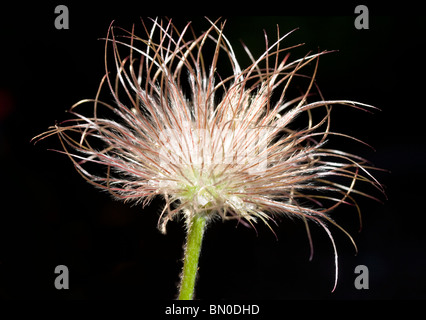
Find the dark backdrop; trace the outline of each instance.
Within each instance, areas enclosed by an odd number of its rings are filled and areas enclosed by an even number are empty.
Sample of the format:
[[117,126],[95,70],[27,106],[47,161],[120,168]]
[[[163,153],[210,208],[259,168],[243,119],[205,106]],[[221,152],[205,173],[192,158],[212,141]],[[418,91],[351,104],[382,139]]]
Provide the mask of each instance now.
[[[227,21],[225,33],[234,46],[237,56],[247,63],[240,39],[257,55],[264,50],[264,28],[273,40],[277,23],[282,33],[300,27],[288,40],[290,44],[307,43],[295,56],[320,49],[339,50],[321,58],[317,79],[323,94],[329,99],[349,99],[374,105],[383,110],[372,115],[361,112],[337,112],[332,118],[333,128],[363,139],[376,148],[375,152],[361,145],[351,146],[352,150],[392,173],[377,173],[378,179],[385,185],[388,198],[383,205],[369,200],[359,199],[363,214],[363,230],[359,234],[356,210],[340,207],[332,216],[354,236],[360,250],[356,257],[348,239],[337,230],[333,230],[339,251],[340,277],[336,291],[331,294],[334,278],[333,251],[326,234],[318,228],[311,226],[315,250],[313,261],[309,262],[309,247],[303,223],[283,219],[275,229],[279,240],[264,226],[258,225],[258,233],[232,223],[217,223],[207,230],[201,257],[197,299],[406,299],[426,297],[425,212],[423,205],[425,171],[424,112],[424,75],[425,19],[406,14],[417,10],[402,5],[392,10],[367,4],[370,10],[369,30],[357,30],[354,26],[354,5],[329,6],[265,7],[258,3],[248,11],[229,10],[219,6],[203,13],[213,18],[222,15]],[[54,24],[56,3],[41,6],[25,5],[4,7],[1,12],[0,99],[1,210],[0,215],[0,297],[36,299],[141,299],[146,298],[171,299],[175,297],[184,237],[182,221],[169,223],[167,236],[162,234],[155,228],[162,203],[160,198],[144,209],[117,202],[92,187],[77,174],[67,157],[46,150],[59,146],[55,138],[35,145],[29,140],[54,123],[67,117],[65,110],[80,99],[94,97],[103,72],[103,38],[111,21],[126,28],[139,23],[139,17],[167,14],[180,26],[190,19],[197,31],[209,25],[202,16],[174,16],[180,7],[157,4],[153,10],[142,1],[130,5],[123,3],[97,5],[67,4],[70,14],[70,30],[56,30]],[[57,290],[54,286],[56,265],[66,265],[70,271],[70,290]],[[369,270],[369,290],[357,290],[354,285],[356,265],[366,265]],[[265,16],[239,16],[230,14],[261,14]]]

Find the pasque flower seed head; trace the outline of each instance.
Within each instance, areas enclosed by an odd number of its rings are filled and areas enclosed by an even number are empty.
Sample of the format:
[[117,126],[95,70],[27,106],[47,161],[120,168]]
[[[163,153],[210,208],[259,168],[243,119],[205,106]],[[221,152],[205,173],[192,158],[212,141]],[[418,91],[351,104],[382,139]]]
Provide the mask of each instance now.
[[[329,226],[333,225],[350,235],[329,216],[330,211],[343,203],[357,206],[352,194],[373,197],[356,189],[358,181],[383,189],[370,172],[373,168],[362,158],[344,151],[327,147],[329,137],[337,135],[356,140],[352,137],[330,130],[332,105],[343,105],[364,110],[373,109],[368,105],[347,100],[324,100],[315,83],[319,57],[327,52],[312,53],[291,61],[289,50],[298,46],[284,47],[283,42],[292,32],[279,36],[272,44],[265,35],[266,50],[258,59],[243,45],[252,64],[245,68],[241,67],[230,43],[223,33],[224,23],[210,21],[208,30],[197,36],[189,24],[179,31],[171,21],[152,20],[151,29],[144,24],[145,36],[139,37],[135,33],[111,26],[106,37],[105,52],[106,73],[95,98],[83,100],[72,106],[70,113],[74,118],[57,124],[37,139],[41,139],[54,134],[59,136],[65,154],[69,156],[78,172],[91,183],[111,193],[115,198],[146,204],[155,196],[162,196],[166,201],[159,220],[159,228],[165,233],[167,222],[182,214],[188,222],[195,216],[203,216],[209,221],[216,217],[227,220],[232,218],[250,227],[260,220],[270,227],[275,218],[282,216],[301,219],[305,224],[310,239],[308,221],[314,222],[323,228],[331,239],[335,251],[337,280],[337,251]],[[291,84],[298,80],[307,82],[303,93],[295,97],[289,96]],[[112,103],[100,99],[101,90],[106,87],[112,95]],[[86,165],[94,164],[105,167],[104,174],[92,172]],[[302,128],[292,128],[296,118],[307,119]],[[310,77],[300,71],[309,65],[314,68]],[[315,92],[319,100],[310,101]],[[228,67],[229,74],[220,73]]]

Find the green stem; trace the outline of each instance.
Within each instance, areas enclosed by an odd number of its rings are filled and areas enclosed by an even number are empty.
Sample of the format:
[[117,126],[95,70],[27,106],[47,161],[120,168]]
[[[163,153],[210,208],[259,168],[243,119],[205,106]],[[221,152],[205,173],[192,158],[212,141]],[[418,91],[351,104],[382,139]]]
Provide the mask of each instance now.
[[206,218],[202,216],[196,215],[191,218],[189,222],[184,257],[184,265],[181,277],[181,280],[179,296],[178,300],[192,300],[194,295],[194,290],[195,284],[202,241],[206,223]]

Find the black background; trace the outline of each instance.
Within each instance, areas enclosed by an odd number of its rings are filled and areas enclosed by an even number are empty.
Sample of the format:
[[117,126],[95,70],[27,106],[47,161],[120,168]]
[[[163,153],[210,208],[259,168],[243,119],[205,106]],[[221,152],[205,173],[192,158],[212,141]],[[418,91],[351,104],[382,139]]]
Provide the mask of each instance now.
[[[332,216],[354,236],[360,250],[357,257],[347,238],[338,230],[333,230],[339,253],[340,278],[335,292],[331,294],[334,278],[333,250],[327,236],[320,228],[311,227],[315,250],[313,261],[309,262],[309,245],[302,222],[283,219],[275,229],[279,240],[264,226],[258,225],[257,232],[231,223],[217,223],[208,228],[203,245],[196,298],[202,299],[426,299],[425,215],[424,200],[425,158],[424,126],[425,18],[410,14],[418,10],[405,5],[387,9],[366,3],[370,11],[369,30],[357,30],[354,26],[354,4],[323,6],[300,5],[293,8],[284,4],[229,10],[224,6],[211,6],[201,13],[214,19],[220,15],[227,20],[225,31],[243,65],[248,63],[240,39],[258,56],[264,49],[263,28],[273,40],[278,23],[282,33],[300,27],[288,40],[288,44],[306,43],[302,50],[295,51],[294,59],[310,50],[339,50],[320,59],[317,81],[326,99],[349,99],[374,105],[382,110],[373,114],[350,110],[337,110],[332,119],[333,130],[353,135],[374,146],[376,151],[354,144],[347,147],[392,173],[377,173],[377,178],[385,185],[388,199],[382,204],[359,198],[363,214],[363,230],[359,234],[356,210],[340,207]],[[116,202],[81,179],[65,156],[47,150],[59,147],[55,138],[35,145],[29,140],[66,116],[65,110],[80,99],[94,97],[104,70],[104,42],[98,39],[104,37],[111,22],[129,29],[134,22],[141,31],[139,18],[166,14],[181,26],[192,20],[195,30],[205,30],[209,23],[199,15],[176,16],[176,12],[190,12],[190,3],[170,6],[160,3],[150,6],[144,2],[104,4],[53,3],[42,5],[16,5],[1,9],[0,110],[1,211],[0,216],[0,298],[9,299],[175,299],[184,238],[183,222],[170,222],[167,235],[160,234],[156,227],[162,199],[143,209]],[[70,273],[70,290],[57,290],[54,286],[56,265],[67,265]],[[54,8],[60,4],[68,5],[70,23],[69,30],[56,30]],[[369,270],[369,290],[357,290],[354,286],[356,265],[366,265]],[[268,16],[272,13],[285,16]]]

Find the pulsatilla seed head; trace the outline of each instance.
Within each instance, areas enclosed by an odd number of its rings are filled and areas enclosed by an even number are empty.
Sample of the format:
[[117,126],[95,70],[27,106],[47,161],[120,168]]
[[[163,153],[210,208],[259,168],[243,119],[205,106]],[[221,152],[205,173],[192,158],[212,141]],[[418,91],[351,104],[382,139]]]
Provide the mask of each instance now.
[[[266,51],[255,59],[247,47],[243,47],[252,62],[247,68],[241,67],[230,43],[223,33],[224,23],[209,21],[209,28],[197,36],[189,23],[180,31],[169,21],[151,20],[150,28],[143,22],[144,36],[138,37],[133,30],[127,31],[110,25],[105,41],[105,75],[95,98],[83,100],[72,106],[69,113],[75,117],[58,124],[36,138],[41,139],[54,134],[59,136],[65,154],[69,156],[79,173],[92,184],[109,192],[116,198],[146,204],[154,197],[160,195],[166,200],[159,222],[159,228],[164,232],[168,221],[180,213],[190,218],[194,215],[203,215],[210,218],[235,219],[249,226],[260,220],[270,227],[270,222],[280,216],[297,217],[304,221],[310,239],[308,221],[312,221],[324,228],[331,240],[337,257],[336,247],[328,226],[333,225],[350,235],[329,216],[329,212],[342,204],[357,205],[352,195],[372,196],[355,188],[357,181],[383,189],[370,172],[373,168],[364,158],[325,146],[329,138],[336,135],[359,141],[345,134],[332,132],[330,128],[330,117],[333,105],[343,105],[368,111],[372,106],[348,100],[324,100],[314,81],[321,52],[290,60],[289,50],[298,46],[284,47],[283,42],[291,33],[280,36],[277,27],[278,39],[270,43],[265,33]],[[306,80],[306,88],[300,96],[289,97],[291,82]],[[112,103],[99,99],[104,87],[112,94]],[[301,129],[291,127],[296,118],[302,118],[304,113],[306,121]],[[89,169],[91,163],[105,167],[104,173],[95,173]],[[315,68],[310,76],[300,73],[308,64]],[[219,74],[218,66],[227,66],[230,74]],[[320,100],[309,102],[315,90]]]

